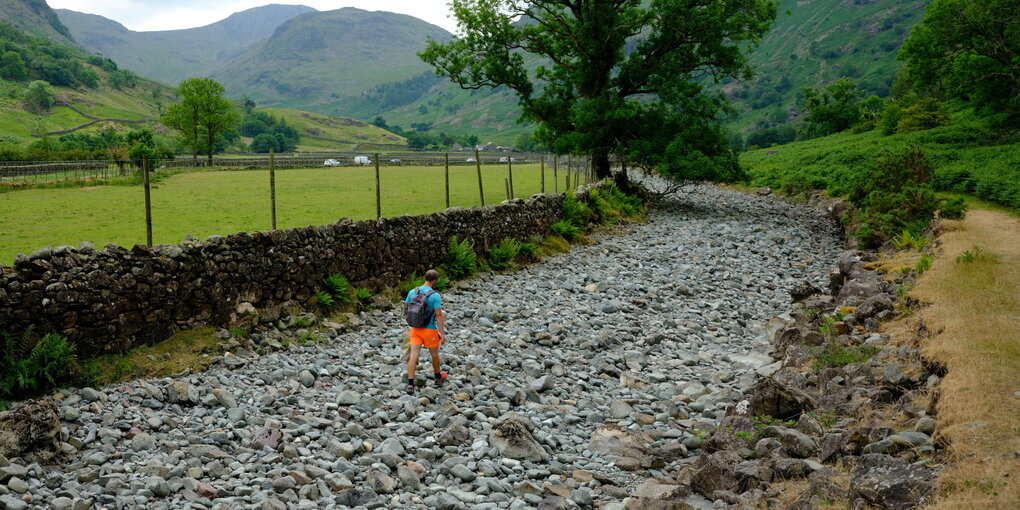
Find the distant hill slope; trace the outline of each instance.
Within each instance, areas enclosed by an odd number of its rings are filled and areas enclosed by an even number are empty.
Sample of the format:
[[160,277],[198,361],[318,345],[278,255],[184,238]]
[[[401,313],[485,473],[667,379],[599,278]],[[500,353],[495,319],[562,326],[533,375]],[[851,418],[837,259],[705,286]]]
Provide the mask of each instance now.
[[61,21],[57,15],[44,0],[1,0],[0,5],[0,19],[5,21],[27,34],[48,39],[55,42],[77,47],[68,28]]
[[761,45],[750,57],[757,70],[758,78],[750,83],[728,82],[722,88],[738,107],[739,114],[733,124],[737,128],[753,127],[757,121],[773,124],[784,122],[789,115],[796,112],[796,104],[804,89],[829,83],[841,77],[852,77],[861,88],[864,95],[888,96],[900,65],[895,59],[899,48],[913,26],[922,19],[929,0],[782,0],[776,24],[763,40]]
[[406,146],[406,139],[373,125],[352,119],[332,117],[304,111],[281,108],[258,108],[259,111],[264,111],[276,117],[282,117],[288,124],[296,129],[301,137],[298,144],[301,151],[337,150],[357,150],[364,145],[392,145],[396,147]]
[[227,59],[236,55],[249,46],[270,36],[279,25],[300,14],[315,12],[313,8],[301,5],[286,5],[272,4],[236,13],[225,19],[207,26],[188,29],[150,32],[135,32],[112,20],[99,16],[62,9],[56,11],[75,38],[85,49],[111,58],[121,66],[144,76],[175,85],[188,77],[209,75]]
[[373,12],[352,8],[345,8],[333,11],[309,13],[294,17],[279,27],[271,37],[223,64],[211,77],[223,83],[233,96],[247,95],[259,103],[336,114],[335,104],[349,104],[352,99],[374,86],[389,82],[400,81],[431,69],[415,55],[424,48],[427,37],[445,41],[451,35],[441,28],[410,16],[385,12]]

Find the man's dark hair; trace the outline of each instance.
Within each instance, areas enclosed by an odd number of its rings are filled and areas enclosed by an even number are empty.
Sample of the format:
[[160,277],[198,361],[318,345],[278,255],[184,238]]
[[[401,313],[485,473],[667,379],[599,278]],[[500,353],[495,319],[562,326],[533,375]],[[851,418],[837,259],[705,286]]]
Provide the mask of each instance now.
[[424,277],[425,281],[430,282],[434,282],[439,279],[439,274],[436,270],[430,269],[425,273]]

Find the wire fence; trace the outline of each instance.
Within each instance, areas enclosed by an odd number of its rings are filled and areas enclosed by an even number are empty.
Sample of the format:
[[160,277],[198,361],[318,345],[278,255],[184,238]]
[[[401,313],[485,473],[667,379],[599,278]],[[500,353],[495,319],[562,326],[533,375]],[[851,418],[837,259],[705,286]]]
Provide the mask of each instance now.
[[[226,235],[237,232],[330,223],[341,217],[367,219],[406,214],[425,214],[453,206],[489,205],[511,198],[525,198],[536,193],[560,193],[595,180],[588,158],[538,153],[472,152],[324,153],[257,157],[216,157],[212,166],[195,166],[191,158],[134,162],[123,161],[0,162],[0,198],[0,264],[9,264],[17,253],[28,253],[42,246],[76,245],[87,240],[100,247],[109,242],[124,245],[180,242],[187,234]],[[93,185],[110,183],[105,192]]]
[[[479,162],[484,165],[512,162],[517,163],[537,163],[541,158],[551,162],[555,156],[542,153],[521,153],[460,151],[456,152],[397,152],[381,153],[375,159],[375,153],[357,152],[323,152],[273,155],[275,168],[354,167],[372,165],[377,158],[381,166],[437,166],[446,164],[447,159],[450,165],[471,165]],[[76,182],[91,183],[130,175],[141,171],[142,160],[76,160],[72,161],[0,161],[0,183],[17,186],[58,182]],[[162,169],[192,169],[198,171],[252,169],[267,169],[270,165],[270,155],[232,155],[194,158],[186,156],[169,159],[153,159],[150,163],[150,169],[157,173]],[[581,158],[575,161],[580,164]]]

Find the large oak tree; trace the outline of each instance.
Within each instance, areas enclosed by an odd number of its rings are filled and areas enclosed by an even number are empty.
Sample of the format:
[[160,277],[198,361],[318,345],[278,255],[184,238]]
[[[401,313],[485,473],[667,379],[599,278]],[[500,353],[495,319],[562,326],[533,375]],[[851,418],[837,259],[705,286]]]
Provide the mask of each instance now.
[[507,87],[516,92],[524,120],[537,123],[539,140],[558,152],[590,155],[598,177],[610,176],[610,155],[616,154],[633,163],[679,179],[726,178],[739,169],[722,130],[715,121],[724,100],[705,93],[703,85],[710,79],[750,76],[745,52],[756,44],[776,17],[777,1],[761,0],[451,0],[459,26],[458,37],[446,43],[430,41],[420,57],[463,88]]
[[161,120],[163,124],[180,131],[182,137],[191,150],[195,162],[200,151],[208,154],[208,164],[212,165],[212,156],[218,135],[235,128],[240,123],[240,115],[229,100],[223,97],[225,89],[221,84],[209,78],[193,78],[181,82],[177,90],[182,102],[170,106]]

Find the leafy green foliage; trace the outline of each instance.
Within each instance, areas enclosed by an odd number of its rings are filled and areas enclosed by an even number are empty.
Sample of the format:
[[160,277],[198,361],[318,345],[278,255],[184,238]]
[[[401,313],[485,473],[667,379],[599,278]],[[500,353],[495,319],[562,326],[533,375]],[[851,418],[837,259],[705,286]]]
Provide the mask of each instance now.
[[267,112],[259,111],[250,108],[245,110],[244,115],[240,123],[239,133],[244,136],[254,138],[250,147],[251,152],[258,153],[268,153],[271,149],[277,153],[292,151],[296,148],[300,137],[298,131],[287,123],[286,118],[274,116]]
[[991,113],[1003,112],[1017,120],[1020,113],[1020,31],[1020,0],[935,0],[929,4],[923,21],[914,27],[901,50],[900,58],[907,61],[907,72],[917,89],[924,93],[947,99],[964,99]]
[[970,264],[983,259],[990,258],[990,255],[983,250],[980,246],[975,245],[971,248],[963,251],[960,255],[955,258],[955,263]]
[[856,82],[849,78],[842,78],[830,84],[820,91],[810,88],[804,90],[804,96],[808,112],[806,117],[807,125],[805,129],[805,136],[810,137],[823,136],[848,129],[857,123],[861,117],[861,106],[855,101],[858,94]]
[[41,114],[48,113],[53,106],[55,101],[53,90],[48,82],[41,80],[36,80],[31,83],[25,93],[24,100],[26,108],[33,112]]
[[916,263],[914,269],[919,276],[931,268],[934,260],[929,254],[923,254]]
[[943,110],[942,105],[936,98],[925,98],[919,100],[912,104],[903,108],[899,114],[895,132],[900,133],[907,133],[915,131],[926,130],[945,125],[949,123],[949,117]]
[[346,303],[350,302],[352,298],[352,293],[353,289],[348,280],[342,273],[333,273],[324,281],[326,289],[335,301]]
[[[582,8],[562,0],[544,0],[526,3],[480,0],[454,0],[451,5],[460,27],[460,36],[448,42],[429,41],[420,57],[463,88],[508,87],[517,97],[524,119],[538,123],[537,138],[559,153],[591,154],[597,177],[604,178],[610,175],[609,154],[623,149],[629,156],[644,155],[646,165],[676,161],[664,173],[673,178],[686,178],[681,171],[697,169],[696,162],[711,161],[719,146],[729,147],[725,136],[721,145],[708,135],[721,134],[712,123],[720,107],[719,101],[703,93],[702,87],[695,80],[705,75],[745,77],[749,74],[744,51],[757,43],[776,17],[776,4],[763,0],[737,0],[694,6],[680,0],[660,0],[646,6],[637,0],[587,2]],[[522,50],[546,61],[532,71]],[[664,152],[681,159],[659,159]],[[521,17],[535,22],[518,23]]]
[[322,290],[317,290],[316,295],[317,303],[321,306],[325,308],[329,308],[336,304],[336,302],[330,293]]
[[538,245],[534,243],[530,242],[520,242],[518,247],[519,255],[526,260],[532,261],[537,260],[538,256]]
[[2,348],[0,358],[0,396],[17,398],[27,396],[57,386],[69,380],[76,362],[75,346],[64,337],[54,334],[48,334],[36,341],[30,330],[20,337],[16,337],[7,333],[2,333]]
[[477,270],[477,256],[474,250],[474,243],[467,239],[459,242],[457,236],[451,237],[446,262],[443,267],[450,279],[461,279],[471,275]]
[[908,230],[904,230],[898,235],[891,239],[892,245],[898,250],[913,249],[919,251],[921,250],[929,244],[928,238],[922,235],[912,232]]
[[580,238],[581,233],[581,229],[580,229],[572,223],[566,220],[562,220],[551,225],[551,230],[555,235],[570,241]]
[[581,201],[571,193],[567,193],[564,198],[563,207],[563,219],[580,229],[582,229],[586,226],[588,219],[592,216],[592,212],[587,203]]
[[521,246],[521,242],[511,238],[504,238],[496,245],[491,248],[489,252],[488,261],[491,268],[498,271],[507,268],[520,252]]

